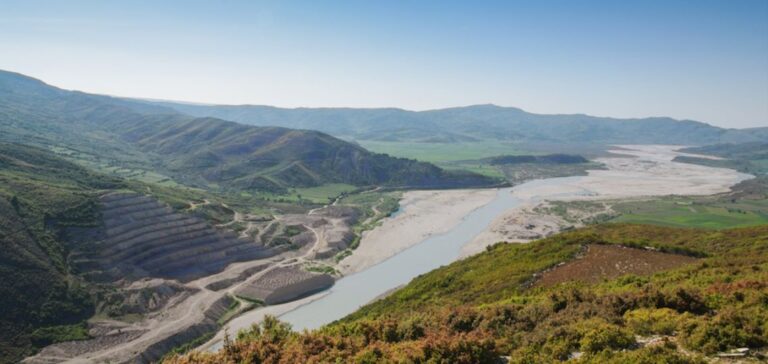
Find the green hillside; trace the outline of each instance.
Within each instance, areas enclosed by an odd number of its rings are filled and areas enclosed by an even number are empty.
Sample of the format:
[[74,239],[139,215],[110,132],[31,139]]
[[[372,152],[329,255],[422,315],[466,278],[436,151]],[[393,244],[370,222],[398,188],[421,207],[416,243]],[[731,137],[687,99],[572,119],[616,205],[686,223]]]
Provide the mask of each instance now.
[[114,172],[129,178],[148,178],[169,183],[180,183],[197,187],[217,189],[284,191],[290,187],[309,187],[332,183],[346,183],[360,186],[375,185],[441,188],[494,185],[500,180],[464,172],[447,172],[431,164],[371,153],[360,147],[319,132],[271,127],[255,127],[212,118],[196,118],[176,113],[166,108],[119,99],[62,90],[25,76],[8,72],[0,72],[0,141],[22,143],[51,149],[79,163],[104,172]]
[[214,119],[194,119],[152,124],[141,122],[125,128],[121,133],[127,141],[139,146],[142,150],[165,156],[164,163],[172,175],[183,181],[197,182],[193,176],[199,175],[204,183],[221,185],[233,189],[278,191],[290,187],[306,187],[317,186],[327,183],[343,183],[361,186],[376,185],[445,188],[465,186],[487,186],[498,182],[482,176],[459,172],[448,172],[428,163],[371,153],[362,148],[322,133],[273,127],[260,128]]
[[768,142],[758,142],[735,144],[731,143],[723,144],[710,145],[699,147],[686,148],[682,150],[684,152],[714,156],[722,159],[710,159],[691,156],[680,156],[676,157],[675,161],[704,165],[713,167],[728,168],[734,169],[742,172],[757,175],[763,175],[768,174]]
[[92,226],[100,224],[95,197],[99,191],[121,187],[121,183],[115,179],[94,174],[76,165],[56,157],[45,151],[20,145],[0,143],[0,264],[0,310],[4,313],[0,318],[0,356],[9,362],[28,354],[32,345],[43,345],[55,339],[73,338],[83,334],[76,326],[45,331],[34,331],[38,328],[77,324],[93,314],[94,304],[84,282],[74,275],[67,260],[70,248],[63,239],[66,229],[74,227]]
[[[511,363],[538,363],[557,362],[571,358],[580,363],[703,363],[705,357],[736,348],[747,347],[756,355],[768,345],[768,285],[768,226],[716,231],[619,224],[607,224],[562,234],[527,244],[499,244],[478,255],[459,261],[416,278],[409,284],[383,299],[370,304],[340,321],[318,330],[292,334],[285,325],[270,319],[241,335],[217,354],[197,353],[170,359],[171,363],[260,362],[376,362],[493,363],[506,356]],[[602,277],[601,271],[617,264],[616,260],[602,260],[591,251],[612,251],[629,258],[628,270],[641,269],[630,260],[651,256],[649,272]],[[560,269],[566,270],[564,279],[552,281]]]

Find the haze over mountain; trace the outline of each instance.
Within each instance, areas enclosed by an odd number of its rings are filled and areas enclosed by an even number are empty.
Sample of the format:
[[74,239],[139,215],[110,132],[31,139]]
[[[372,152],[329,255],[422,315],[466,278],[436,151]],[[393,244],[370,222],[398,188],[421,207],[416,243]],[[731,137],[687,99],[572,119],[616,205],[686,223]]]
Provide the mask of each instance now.
[[631,143],[684,144],[707,144],[731,142],[748,142],[768,139],[768,127],[741,130],[721,128],[697,121],[679,120],[663,117],[653,117],[638,119],[620,119],[579,114],[569,115],[550,115],[529,113],[517,108],[492,105],[477,105],[425,111],[411,111],[394,108],[370,109],[338,108],[300,108],[290,109],[256,105],[206,105],[171,102],[153,102],[152,104],[168,107],[186,114],[200,117],[207,116],[236,121],[252,125],[271,126],[318,130],[341,138],[384,141],[453,142],[491,140],[499,140],[524,143],[596,143],[608,144]]

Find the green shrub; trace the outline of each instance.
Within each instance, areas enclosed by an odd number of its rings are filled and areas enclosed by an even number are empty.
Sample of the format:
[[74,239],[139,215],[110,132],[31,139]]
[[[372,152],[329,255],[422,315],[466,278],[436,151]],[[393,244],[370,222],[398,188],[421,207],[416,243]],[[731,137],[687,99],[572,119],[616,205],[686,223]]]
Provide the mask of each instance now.
[[383,356],[382,352],[377,348],[367,350],[363,351],[355,357],[355,364],[375,364],[380,363]]
[[642,335],[651,335],[655,334],[666,335],[672,335],[676,329],[679,320],[680,314],[673,310],[668,308],[661,308],[659,309],[640,309],[629,311],[624,314],[624,318],[626,325],[636,333]]
[[34,344],[41,347],[54,343],[67,341],[86,340],[91,338],[85,323],[79,323],[81,324],[53,326],[40,328],[35,330],[31,335],[31,339]]
[[585,327],[580,330],[582,336],[579,342],[581,351],[588,353],[597,353],[606,350],[617,350],[630,348],[636,345],[636,343],[633,335],[625,329],[613,324],[593,320],[585,322]]
[[702,359],[694,356],[690,356],[679,353],[673,345],[663,345],[643,348],[637,350],[621,352],[609,352],[605,351],[597,354],[583,357],[578,363],[588,364],[703,364],[707,362]]
[[725,308],[713,317],[691,317],[683,323],[681,333],[682,341],[688,348],[710,354],[740,347],[749,347],[756,348],[768,345],[768,310],[764,307],[756,306],[751,308]]

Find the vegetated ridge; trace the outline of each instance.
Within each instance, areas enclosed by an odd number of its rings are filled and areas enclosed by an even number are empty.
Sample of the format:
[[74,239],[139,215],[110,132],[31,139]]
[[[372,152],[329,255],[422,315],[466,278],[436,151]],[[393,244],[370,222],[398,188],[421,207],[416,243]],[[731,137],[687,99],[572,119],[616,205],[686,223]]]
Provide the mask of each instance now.
[[735,169],[742,172],[757,175],[763,175],[768,174],[768,142],[768,138],[764,138],[762,142],[755,142],[736,144],[733,143],[710,145],[699,147],[694,147],[682,149],[683,152],[690,153],[716,156],[722,159],[711,159],[692,156],[680,156],[676,157],[675,161],[704,165],[714,167],[728,168]]
[[[296,333],[272,318],[242,334],[218,353],[196,353],[170,358],[169,363],[206,363],[247,361],[271,363],[340,361],[364,363],[401,362],[496,363],[504,356],[511,363],[556,362],[571,359],[579,363],[705,363],[705,357],[742,347],[758,357],[768,344],[768,284],[768,226],[763,226],[716,231],[621,224],[607,224],[561,234],[527,244],[496,244],[483,253],[454,263],[418,277],[406,286],[335,323],[315,331]],[[662,254],[669,264],[626,270],[629,275],[605,275],[594,269],[574,269],[572,278],[546,285],[536,285],[542,275],[582,259],[593,259],[595,264],[611,264],[584,252],[590,246],[644,254]]]

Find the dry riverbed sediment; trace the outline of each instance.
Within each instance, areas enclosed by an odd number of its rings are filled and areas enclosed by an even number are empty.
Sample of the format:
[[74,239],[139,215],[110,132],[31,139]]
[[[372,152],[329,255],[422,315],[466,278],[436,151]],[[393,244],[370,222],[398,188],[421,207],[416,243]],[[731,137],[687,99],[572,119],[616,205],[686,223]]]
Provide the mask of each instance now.
[[374,229],[363,233],[360,245],[353,254],[340,262],[338,269],[345,275],[361,271],[378,263],[420,242],[433,235],[447,232],[457,225],[467,214],[491,201],[496,197],[498,190],[492,189],[485,190],[449,190],[427,191],[407,191],[400,202],[401,211],[394,217],[384,220],[382,224]]
[[[751,176],[730,169],[709,167],[672,161],[676,156],[689,154],[677,152],[682,146],[650,145],[623,145],[610,151],[618,155],[614,157],[596,159],[606,166],[606,170],[592,170],[585,176],[571,179],[563,183],[519,190],[513,188],[512,193],[526,202],[519,206],[506,211],[496,218],[489,228],[462,249],[461,256],[468,256],[478,253],[487,246],[501,241],[514,242],[525,242],[550,235],[560,231],[565,227],[579,227],[580,223],[573,224],[554,214],[548,213],[546,208],[540,208],[552,201],[588,201],[613,200],[674,195],[710,195],[729,191],[729,187]],[[596,211],[591,214],[610,213],[610,206],[606,203],[604,211]],[[580,220],[589,220],[590,216],[588,211]]]
[[[353,254],[340,262],[337,269],[345,275],[363,271],[433,236],[451,231],[470,213],[496,199],[499,193],[512,193],[520,203],[498,215],[486,229],[463,247],[460,253],[462,257],[472,255],[499,241],[524,242],[553,234],[573,224],[541,207],[553,201],[618,199],[670,195],[702,195],[726,192],[730,186],[750,176],[730,170],[673,162],[678,146],[634,145],[618,146],[613,157],[597,159],[608,169],[589,171],[587,176],[559,179],[554,183],[533,184],[511,189],[414,191],[405,192],[400,202],[401,210],[396,216],[384,220],[380,226],[364,233],[359,246]],[[323,297],[324,293],[303,300],[252,311],[231,321],[228,327],[230,334],[261,320],[265,314],[280,315]],[[581,217],[584,221],[591,215],[605,212],[598,210]],[[605,211],[610,210],[610,205],[606,204]],[[214,340],[205,347],[212,347]],[[221,340],[221,332],[216,338]]]
[[[724,192],[732,185],[749,177],[731,170],[686,164],[671,161],[678,154],[676,146],[622,146],[616,150],[617,156],[599,159],[608,169],[589,171],[588,176],[567,178],[554,183],[507,189],[417,191],[405,192],[400,203],[401,211],[372,230],[364,232],[359,246],[352,255],[340,261],[335,268],[344,276],[365,270],[434,235],[448,233],[473,211],[497,199],[499,193],[511,193],[520,203],[497,215],[488,228],[462,247],[461,256],[468,256],[483,250],[486,246],[500,241],[523,242],[553,234],[572,224],[540,207],[552,201],[618,199],[670,195],[703,195]],[[121,338],[121,342],[81,351],[70,348],[73,352],[50,350],[31,362],[62,362],[119,362],[130,360],[142,351],[178,332],[184,332],[206,320],[206,313],[226,296],[230,296],[273,269],[289,266],[297,267],[312,259],[326,259],[336,246],[349,239],[346,224],[330,211],[301,216],[283,216],[283,222],[306,226],[306,236],[314,241],[298,251],[287,252],[271,259],[232,264],[222,272],[185,284],[195,291],[189,296],[141,322],[127,326],[134,336]],[[231,336],[270,315],[278,316],[317,299],[322,299],[329,292],[322,292],[296,301],[253,309],[233,318],[201,349],[216,348],[227,331]]]

